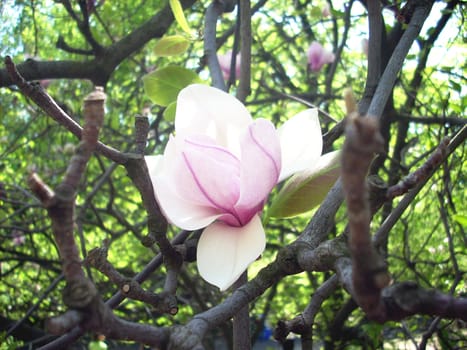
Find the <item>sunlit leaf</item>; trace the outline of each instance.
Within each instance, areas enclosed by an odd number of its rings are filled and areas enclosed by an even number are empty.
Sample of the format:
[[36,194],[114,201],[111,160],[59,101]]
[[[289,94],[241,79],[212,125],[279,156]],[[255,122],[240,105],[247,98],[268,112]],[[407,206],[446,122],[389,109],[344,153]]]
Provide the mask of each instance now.
[[467,215],[458,214],[454,214],[452,218],[464,227],[467,227]]
[[456,91],[460,93],[462,90],[462,85],[453,80],[449,80],[449,82],[452,88]]
[[155,103],[162,106],[166,106],[175,101],[180,90],[192,83],[200,82],[198,75],[194,72],[185,68],[174,66],[169,66],[157,70],[146,75],[143,78],[144,89],[149,98]]
[[154,53],[158,56],[171,56],[183,54],[187,49],[189,47],[190,41],[181,35],[173,35],[171,36],[166,36],[159,40],[156,44],[154,48]]
[[311,17],[318,18],[319,20],[322,16],[322,11],[320,7],[315,6],[311,8],[310,12],[309,12]]
[[180,26],[184,32],[191,35],[191,30],[186,20],[185,16],[183,12],[183,9],[181,5],[179,0],[169,0],[169,3],[175,18],[177,22]]
[[90,341],[89,348],[91,350],[104,350],[108,348],[107,344],[105,342],[101,341],[92,341],[91,343]]
[[285,184],[276,197],[271,205],[267,214],[270,217],[284,218],[299,215],[312,209],[322,201],[339,176],[340,172],[340,152],[336,151],[327,154],[322,157],[316,167],[293,175]]
[[176,106],[176,102],[171,102],[166,108],[163,113],[163,117],[166,121],[171,122],[173,122],[175,119]]

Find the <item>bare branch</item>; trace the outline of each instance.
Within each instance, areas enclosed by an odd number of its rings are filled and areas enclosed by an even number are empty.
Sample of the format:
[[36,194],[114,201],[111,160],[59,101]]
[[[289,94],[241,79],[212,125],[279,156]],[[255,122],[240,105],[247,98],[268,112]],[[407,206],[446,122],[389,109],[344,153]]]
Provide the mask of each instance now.
[[[281,342],[284,342],[289,333],[292,332],[306,336],[306,338],[312,340],[311,333],[314,320],[321,307],[323,302],[334,292],[339,285],[339,279],[335,274],[334,276],[325,281],[312,295],[310,302],[302,313],[291,320],[287,321],[279,321],[279,322],[274,332],[274,338]],[[312,343],[301,347],[305,349],[311,348]]]
[[[5,57],[5,63],[12,82],[18,86],[24,95],[30,98],[53,119],[80,139],[82,136],[82,127],[77,123],[67,114],[57,104],[40,85],[34,85],[26,81],[17,70],[10,56]],[[123,154],[116,150],[99,142],[98,143],[95,149],[110,159],[120,164],[125,162],[126,158]]]
[[423,181],[432,174],[435,169],[439,166],[446,155],[448,150],[449,138],[445,138],[433,153],[426,161],[422,166],[412,173],[403,179],[397,184],[389,188],[386,195],[388,199],[392,199],[396,197],[406,193],[413,188],[419,183]]
[[165,293],[157,294],[144,290],[139,283],[133,279],[127,278],[118,272],[107,259],[108,247],[104,246],[105,247],[92,249],[86,258],[85,263],[95,268],[109,278],[112,282],[118,286],[120,291],[128,298],[142,301],[152,306],[160,313],[167,313],[174,315],[178,312],[177,301],[176,297],[171,293]]
[[384,142],[378,131],[378,123],[368,118],[361,118],[354,114],[347,120],[346,131],[346,139],[343,147],[341,176],[347,204],[350,235],[349,240],[349,246],[352,258],[352,269],[354,297],[363,310],[373,320],[384,320],[385,316],[380,294],[382,289],[388,284],[390,280],[385,263],[378,254],[373,246],[369,229],[372,215],[370,208],[366,183],[366,177],[370,164],[376,152],[382,151]]
[[[378,245],[385,241],[390,231],[405,210],[413,200],[433,174],[435,169],[433,169],[429,175],[424,179],[417,184],[413,189],[404,196],[397,206],[385,220],[374,236],[375,238],[375,244]],[[467,124],[452,138],[448,146],[448,151],[445,155],[445,157],[449,156],[458,146],[464,142],[467,137]],[[443,159],[438,163],[440,164],[445,160]]]
[[[160,37],[166,32],[168,27],[173,23],[173,14],[168,4],[164,8],[139,27],[117,42],[100,50],[93,60],[89,61],[42,61],[28,60],[24,63],[19,65],[18,68],[24,78],[29,81],[43,79],[61,79],[65,78],[74,79],[88,79],[93,82],[96,86],[105,86],[116,67],[123,61],[139,50],[152,39]],[[5,87],[14,84],[6,70],[0,69],[0,87]],[[181,3],[184,8],[191,6],[197,0],[182,0]]]
[[216,25],[218,17],[224,12],[221,2],[213,0],[206,10],[204,36],[204,56],[207,61],[207,63],[210,73],[212,81],[212,86],[220,89],[226,92],[226,87],[225,83],[217,56],[216,33]]
[[237,97],[240,101],[244,102],[251,91],[251,52],[252,35],[251,34],[251,8],[250,0],[239,0],[240,12],[240,24],[241,46],[240,52],[241,58],[239,85],[237,91]]
[[417,37],[426,19],[430,12],[433,2],[432,0],[427,1],[418,2],[414,13],[406,30],[402,36],[391,57],[379,81],[370,105],[368,109],[367,114],[376,118],[380,118],[398,75],[398,73],[401,69],[407,55],[412,44]]

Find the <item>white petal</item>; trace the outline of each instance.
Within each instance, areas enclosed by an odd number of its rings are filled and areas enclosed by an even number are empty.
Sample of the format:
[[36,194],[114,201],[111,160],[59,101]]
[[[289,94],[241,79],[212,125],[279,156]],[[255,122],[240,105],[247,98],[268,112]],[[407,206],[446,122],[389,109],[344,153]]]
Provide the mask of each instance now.
[[256,214],[248,224],[242,227],[237,227],[229,226],[221,222],[215,222],[207,227],[203,232],[198,243],[197,250],[197,263],[200,274],[206,281],[217,286],[222,290],[225,290],[235,282],[251,263],[255,261],[265,248],[265,233],[260,218]]
[[161,165],[162,159],[163,158],[162,155],[156,155],[152,156],[146,156],[144,157],[149,171],[150,177],[151,177],[157,173],[158,173]]
[[243,130],[245,130],[252,121],[251,116],[243,104],[234,97],[218,89],[204,85],[194,84],[183,89],[178,96],[175,123],[176,135],[184,137],[188,135],[199,134],[206,135],[216,140],[219,145],[226,147],[236,154],[239,155],[239,138]]
[[278,130],[281,144],[282,160],[282,167],[279,182],[296,172],[312,167],[318,160],[322,151],[322,136],[318,116],[318,110],[315,108],[303,111],[285,122]]
[[184,197],[179,195],[176,188],[176,184],[173,183],[173,177],[167,169],[167,163],[163,156],[148,156],[145,157],[156,198],[163,213],[170,222],[183,229],[192,230],[199,229],[205,227],[222,215],[213,208],[202,206],[188,200]]
[[316,173],[320,172],[324,169],[328,168],[340,162],[341,152],[340,150],[336,150],[322,155],[319,159],[314,170],[312,170]]
[[169,222],[183,229],[190,230],[196,230],[207,226],[221,216],[223,214],[210,207],[205,207],[194,204],[193,202],[187,201],[171,190],[168,183],[162,179],[158,178],[154,184],[157,199],[165,216],[166,216]]

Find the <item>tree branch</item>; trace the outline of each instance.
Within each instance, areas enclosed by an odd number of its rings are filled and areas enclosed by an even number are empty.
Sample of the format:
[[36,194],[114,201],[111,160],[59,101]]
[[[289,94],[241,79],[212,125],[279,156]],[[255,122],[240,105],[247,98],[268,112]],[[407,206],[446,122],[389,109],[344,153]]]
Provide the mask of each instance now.
[[379,119],[381,116],[387,101],[390,95],[397,78],[398,74],[413,43],[419,34],[424,23],[430,12],[433,2],[432,0],[428,0],[419,2],[407,28],[396,47],[378,83],[378,85],[367,112],[368,115]]
[[[22,93],[31,99],[47,114],[58,123],[64,127],[80,139],[81,139],[83,130],[81,126],[58,106],[58,105],[47,93],[40,85],[34,85],[26,81],[18,71],[11,58],[8,55],[5,59],[5,64],[8,72],[11,78],[11,82],[19,87]],[[122,153],[98,141],[96,146],[96,150],[108,158],[118,163],[123,163],[128,159]]]
[[354,298],[371,320],[382,320],[386,317],[384,307],[381,302],[381,290],[388,284],[390,279],[386,265],[373,246],[369,229],[372,215],[370,208],[366,183],[366,177],[370,164],[376,152],[380,152],[383,148],[384,141],[378,131],[378,123],[368,118],[361,118],[356,113],[347,120],[346,131],[346,137],[343,149],[341,175],[347,206],[349,226],[349,248],[352,258],[352,269]]
[[213,86],[224,91],[227,89],[225,83],[217,56],[216,33],[216,25],[218,17],[224,12],[222,3],[218,1],[212,1],[206,11],[205,17],[204,40],[204,56],[207,62],[212,81],[212,86]]
[[251,91],[251,45],[252,41],[251,28],[251,5],[249,0],[239,0],[240,12],[240,24],[241,46],[240,52],[241,58],[239,85],[237,91],[237,97],[240,101],[244,102]]
[[[111,75],[116,68],[120,63],[139,50],[152,39],[162,36],[173,22],[173,14],[168,4],[145,23],[117,42],[108,47],[104,48],[98,52],[93,60],[87,61],[40,61],[30,60],[18,65],[18,69],[22,76],[28,81],[46,79],[87,79],[94,83],[95,86],[105,86]],[[15,84],[5,69],[0,69],[0,87],[4,87]],[[197,0],[182,0],[181,3],[184,8],[191,6]]]

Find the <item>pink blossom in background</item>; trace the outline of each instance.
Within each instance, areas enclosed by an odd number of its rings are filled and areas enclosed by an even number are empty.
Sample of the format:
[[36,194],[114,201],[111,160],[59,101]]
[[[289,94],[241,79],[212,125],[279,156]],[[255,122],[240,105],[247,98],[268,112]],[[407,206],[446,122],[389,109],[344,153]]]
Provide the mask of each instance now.
[[265,234],[260,215],[271,190],[280,181],[317,163],[320,158],[322,149],[322,138],[317,109],[308,109],[288,120],[278,129],[267,119],[253,119],[243,104],[234,97],[218,89],[203,85],[195,84],[183,89],[178,95],[175,122],[175,134],[170,137],[163,155],[145,157],[157,200],[164,214],[171,223],[183,229],[190,230],[204,229],[200,237],[197,248],[197,266],[202,278],[224,290],[232,285],[251,263],[260,256],[266,245]]
[[329,3],[326,3],[322,8],[322,17],[325,18],[330,16],[331,14],[330,7]]
[[[229,80],[230,76],[230,71],[232,56],[232,51],[230,50],[223,54],[219,54],[217,55],[220,66],[225,80]],[[240,74],[240,63],[241,61],[240,54],[236,54],[235,71],[235,77],[237,80]]]
[[43,89],[48,89],[46,88],[50,85],[51,81],[50,79],[43,79],[45,80],[40,80],[39,83]]
[[316,72],[320,71],[323,65],[331,63],[335,60],[335,55],[331,52],[324,49],[322,45],[314,40],[311,44],[307,52],[308,63],[312,71]]
[[13,230],[12,235],[13,236],[12,241],[13,245],[17,246],[21,245],[25,243],[25,237],[22,231],[18,230],[14,229],[16,230]]

